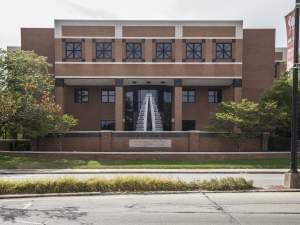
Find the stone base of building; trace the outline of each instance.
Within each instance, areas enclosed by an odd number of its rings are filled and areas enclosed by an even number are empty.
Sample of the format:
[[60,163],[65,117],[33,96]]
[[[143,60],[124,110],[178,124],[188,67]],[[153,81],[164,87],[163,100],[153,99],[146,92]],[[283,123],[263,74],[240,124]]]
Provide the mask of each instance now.
[[88,152],[240,152],[252,152],[267,151],[268,136],[263,135],[251,138],[243,138],[238,142],[234,139],[224,136],[224,134],[217,133],[196,131],[182,132],[141,132],[97,131],[74,131],[58,136],[50,136],[38,139],[32,142],[32,151],[55,151]]
[[299,189],[300,187],[300,174],[298,173],[293,173],[289,172],[285,174],[284,179],[284,186],[287,188],[295,189]]

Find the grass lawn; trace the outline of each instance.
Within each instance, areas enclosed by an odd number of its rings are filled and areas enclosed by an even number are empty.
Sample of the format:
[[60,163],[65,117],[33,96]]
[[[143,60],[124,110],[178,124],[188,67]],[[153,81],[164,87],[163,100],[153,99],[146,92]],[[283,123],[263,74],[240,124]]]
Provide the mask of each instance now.
[[264,169],[284,169],[289,168],[289,157],[283,158],[260,159],[234,160],[214,160],[192,161],[171,161],[149,160],[141,160],[111,161],[82,160],[53,159],[43,159],[28,157],[20,157],[0,155],[0,169],[112,169],[116,168],[139,169],[145,168],[152,169]]

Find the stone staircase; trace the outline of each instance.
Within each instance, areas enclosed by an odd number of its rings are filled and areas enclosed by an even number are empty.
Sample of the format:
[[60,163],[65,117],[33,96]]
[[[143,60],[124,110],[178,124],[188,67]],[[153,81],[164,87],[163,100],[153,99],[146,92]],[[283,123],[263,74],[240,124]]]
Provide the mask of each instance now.
[[163,131],[162,119],[160,114],[156,103],[152,95],[153,94],[147,94],[144,98],[140,109],[136,127],[137,132],[138,131]]
[[145,96],[145,99],[144,97],[143,102],[140,109],[137,121],[136,127],[136,131],[147,131],[147,125],[148,109],[148,103],[147,96]]

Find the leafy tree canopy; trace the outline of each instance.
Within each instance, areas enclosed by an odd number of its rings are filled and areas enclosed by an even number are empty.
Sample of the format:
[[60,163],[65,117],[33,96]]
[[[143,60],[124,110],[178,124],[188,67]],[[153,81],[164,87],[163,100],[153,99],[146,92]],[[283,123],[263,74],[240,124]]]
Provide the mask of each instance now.
[[234,127],[239,130],[241,133],[250,135],[257,134],[264,132],[271,132],[277,127],[286,126],[285,122],[286,122],[287,113],[281,111],[276,102],[271,102],[257,103],[250,101],[246,99],[243,99],[239,102],[222,102],[219,110],[212,118],[211,122],[210,129],[222,131],[232,131]]
[[49,64],[46,62],[46,58],[39,56],[33,52],[21,51],[0,51],[0,110],[0,123],[1,131],[11,137],[16,137],[16,134],[24,134],[25,137],[32,138],[45,135],[49,133],[58,131],[62,132],[70,129],[77,124],[77,120],[69,115],[62,115],[60,106],[55,103],[53,94],[54,90],[54,77],[48,73]]
[[[261,102],[276,102],[280,111],[280,112],[284,113],[284,111],[287,115],[285,119],[285,126],[278,129],[277,128],[277,133],[282,134],[280,135],[288,136],[290,132],[290,125],[292,109],[291,107],[292,91],[292,80],[289,76],[287,72],[278,79],[279,80],[275,80],[271,88],[266,91],[263,96]],[[298,99],[298,114],[299,112],[298,118],[300,118],[300,102]],[[300,91],[298,88],[298,98],[300,98]]]

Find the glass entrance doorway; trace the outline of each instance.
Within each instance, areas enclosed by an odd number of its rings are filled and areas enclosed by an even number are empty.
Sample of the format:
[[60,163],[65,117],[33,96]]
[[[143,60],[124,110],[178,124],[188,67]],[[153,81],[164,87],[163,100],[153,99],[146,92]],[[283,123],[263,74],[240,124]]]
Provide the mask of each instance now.
[[152,94],[153,98],[157,105],[157,107],[162,119],[163,129],[165,131],[171,130],[171,123],[172,101],[171,102],[172,96],[171,92],[172,88],[167,86],[130,86],[125,88],[125,129],[128,131],[135,131],[139,113],[144,99],[147,94]]
[[157,104],[158,100],[159,91],[156,89],[141,89],[139,90],[138,91],[138,109],[140,109],[142,105],[144,99],[147,94],[151,94],[153,96],[154,100]]

